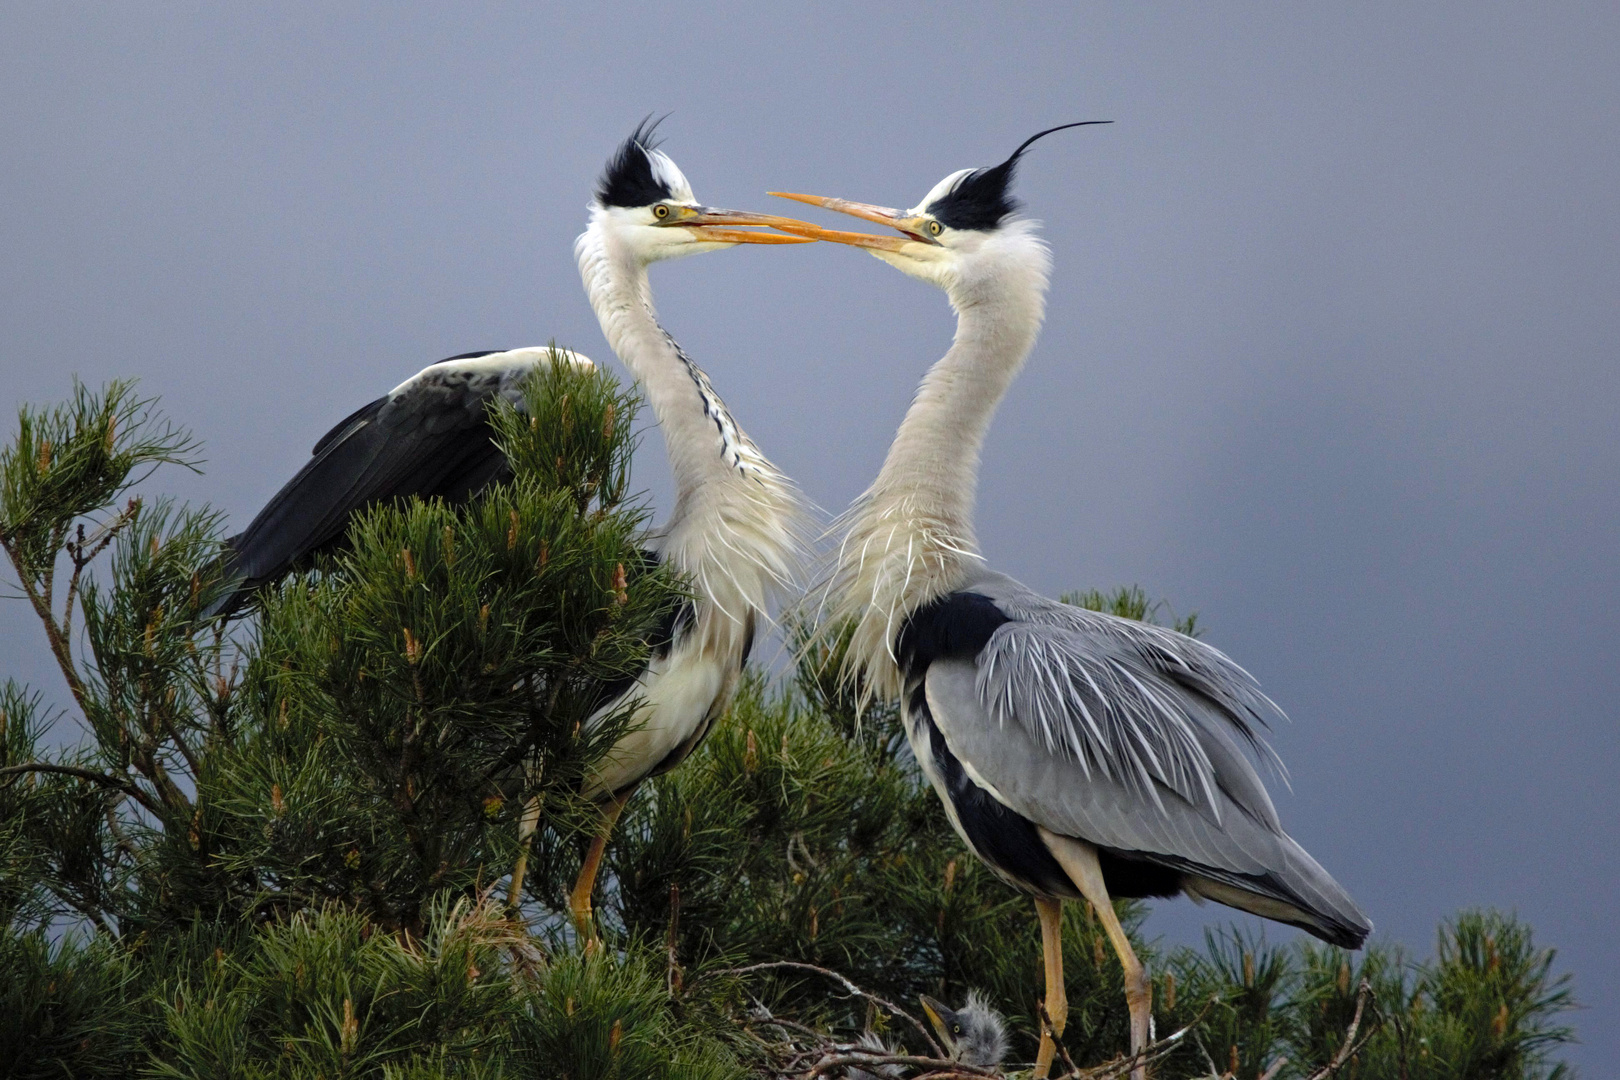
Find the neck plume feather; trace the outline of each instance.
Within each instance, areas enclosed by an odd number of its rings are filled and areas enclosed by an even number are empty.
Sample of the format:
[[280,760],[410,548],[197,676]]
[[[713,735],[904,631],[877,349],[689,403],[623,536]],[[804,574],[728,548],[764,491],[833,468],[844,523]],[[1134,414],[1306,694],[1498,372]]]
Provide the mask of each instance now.
[[1029,248],[1034,252],[991,283],[957,285],[949,290],[959,323],[952,348],[926,373],[874,483],[832,527],[844,533],[822,585],[820,622],[835,627],[854,626],[843,677],[864,677],[864,693],[897,698],[903,690],[893,643],[906,618],[920,607],[964,585],[973,564],[981,562],[972,522],[980,452],[994,411],[1034,345],[1044,313],[1046,250],[1036,241]]
[[709,647],[727,648],[741,640],[753,615],[768,616],[770,602],[793,591],[806,544],[808,515],[795,485],[769,461],[734,421],[706,375],[657,321],[645,267],[617,244],[598,211],[576,243],[576,258],[589,299],[612,348],[644,389],[663,434],[676,488],[675,508],[651,543],[663,559],[694,580],[698,603],[697,629]]

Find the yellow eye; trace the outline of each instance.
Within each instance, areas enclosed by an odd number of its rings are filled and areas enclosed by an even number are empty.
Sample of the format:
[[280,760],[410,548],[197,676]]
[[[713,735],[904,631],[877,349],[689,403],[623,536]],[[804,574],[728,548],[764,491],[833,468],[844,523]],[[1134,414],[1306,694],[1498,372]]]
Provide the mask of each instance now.
[[939,221],[930,221],[928,227],[929,233],[933,236],[938,236],[943,232],[943,227]]
[[659,204],[654,207],[653,211],[656,218],[661,219],[667,218],[670,213],[670,209],[667,205]]

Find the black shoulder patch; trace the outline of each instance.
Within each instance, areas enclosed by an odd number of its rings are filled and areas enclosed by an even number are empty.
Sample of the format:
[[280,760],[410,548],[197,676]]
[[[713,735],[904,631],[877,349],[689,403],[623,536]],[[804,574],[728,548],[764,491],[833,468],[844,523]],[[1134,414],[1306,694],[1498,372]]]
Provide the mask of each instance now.
[[960,832],[973,850],[1000,877],[1019,888],[1041,896],[1076,899],[1081,895],[1040,839],[1035,825],[976,784],[966,773],[959,761],[953,756],[924,701],[921,712],[914,712],[926,725],[927,749],[945,783],[946,793],[956,814]]
[[657,146],[653,136],[658,123],[650,118],[641,122],[609,160],[597,187],[596,196],[600,205],[630,208],[648,206],[671,197],[672,193],[666,184],[656,178],[648,152]]
[[896,638],[896,654],[903,672],[908,680],[922,673],[934,660],[944,658],[971,659],[983,649],[996,629],[1010,620],[989,597],[973,592],[954,592],[918,609],[903,624]]
[[949,228],[988,231],[994,229],[1020,206],[1010,195],[1010,186],[1020,157],[1034,142],[1048,134],[1071,127],[1107,123],[1111,121],[1089,121],[1062,125],[1037,133],[1018,147],[1008,159],[996,166],[974,170],[965,176],[948,192],[923,209]]

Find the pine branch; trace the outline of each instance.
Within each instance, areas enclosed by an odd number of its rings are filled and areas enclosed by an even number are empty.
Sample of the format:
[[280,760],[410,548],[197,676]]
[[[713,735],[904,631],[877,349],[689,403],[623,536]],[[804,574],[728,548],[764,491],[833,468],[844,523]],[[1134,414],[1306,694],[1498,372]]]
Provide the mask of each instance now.
[[71,776],[117,790],[134,799],[154,814],[160,814],[160,808],[131,780],[77,767],[41,762],[32,762],[0,768],[0,778],[31,773],[47,773]]
[[86,689],[73,663],[67,640],[55,620],[49,597],[49,578],[54,575],[48,573],[46,586],[43,595],[27,573],[22,554],[9,537],[0,534],[0,543],[17,572],[19,584],[45,629],[48,645],[63,675],[76,702],[85,715],[89,715]]
[[101,526],[96,533],[87,538],[83,523],[78,524],[76,540],[67,542],[64,546],[74,565],[64,603],[61,631],[65,643],[71,645],[71,631],[74,607],[80,587],[83,570],[105,550],[125,527],[135,520],[141,507],[141,499],[137,497],[129,500],[125,508],[111,521]]

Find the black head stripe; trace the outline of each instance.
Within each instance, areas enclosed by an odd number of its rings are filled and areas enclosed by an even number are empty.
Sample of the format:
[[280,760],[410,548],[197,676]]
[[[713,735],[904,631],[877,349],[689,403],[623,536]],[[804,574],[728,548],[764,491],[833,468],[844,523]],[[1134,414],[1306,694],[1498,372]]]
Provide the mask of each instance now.
[[672,193],[667,184],[657,178],[654,172],[649,152],[656,147],[655,133],[658,123],[649,116],[640,123],[635,130],[620,146],[609,160],[597,187],[596,198],[601,205],[627,208],[648,206],[671,197]]
[[1107,123],[1112,121],[1088,121],[1061,125],[1035,134],[1018,147],[1009,158],[997,166],[975,170],[965,176],[947,193],[934,201],[924,210],[948,227],[958,229],[993,230],[1008,216],[1017,210],[1019,204],[1010,196],[1010,187],[1018,160],[1030,145],[1044,136],[1067,128]]

